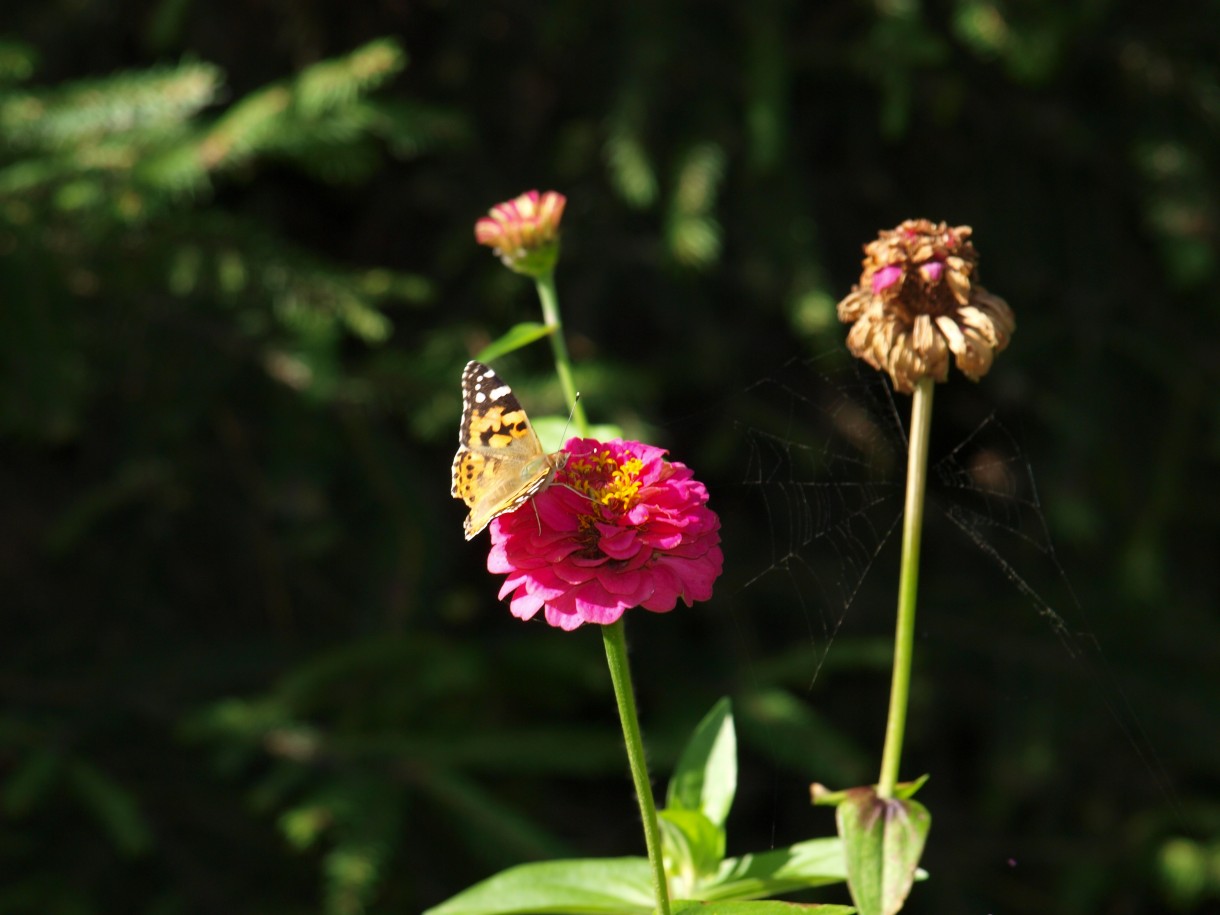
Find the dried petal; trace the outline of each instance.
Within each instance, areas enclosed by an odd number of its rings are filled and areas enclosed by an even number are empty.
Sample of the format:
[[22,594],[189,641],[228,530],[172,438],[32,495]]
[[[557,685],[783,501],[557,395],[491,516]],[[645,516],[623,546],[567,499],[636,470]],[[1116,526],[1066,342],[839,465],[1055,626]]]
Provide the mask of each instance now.
[[977,254],[970,239],[974,231],[968,226],[954,227],[924,219],[907,221],[866,245],[860,281],[838,305],[839,320],[852,325],[846,341],[851,353],[890,375],[898,391],[911,392],[922,377],[947,380],[950,354],[965,376],[977,380],[989,370],[995,355],[1006,347],[1016,326],[1013,314],[1006,302],[976,283]]

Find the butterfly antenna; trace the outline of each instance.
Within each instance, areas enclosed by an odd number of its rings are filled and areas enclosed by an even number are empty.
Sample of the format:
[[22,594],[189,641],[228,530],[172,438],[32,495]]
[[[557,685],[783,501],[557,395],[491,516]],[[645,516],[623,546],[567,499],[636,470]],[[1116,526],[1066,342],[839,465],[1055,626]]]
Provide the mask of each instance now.
[[[561,443],[566,441],[566,433],[573,419],[577,403],[579,403],[581,395],[578,390],[575,395],[572,407],[560,438]],[[585,499],[591,501],[596,501],[589,495],[565,483],[557,483],[556,485],[573,492]]]
[[581,392],[577,391],[574,396],[573,404],[570,410],[569,415],[561,433],[560,440],[561,444],[566,441],[566,435],[574,417],[576,406],[579,402],[581,397]]

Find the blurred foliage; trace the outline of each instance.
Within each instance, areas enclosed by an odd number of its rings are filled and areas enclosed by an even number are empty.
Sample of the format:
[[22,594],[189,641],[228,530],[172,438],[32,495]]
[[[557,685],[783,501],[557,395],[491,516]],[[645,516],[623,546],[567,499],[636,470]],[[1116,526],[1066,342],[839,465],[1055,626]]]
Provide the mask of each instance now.
[[[1050,565],[1045,593],[1068,619],[1070,652],[1015,587],[950,526],[929,518],[915,700],[903,776],[933,773],[921,796],[937,822],[909,911],[1204,912],[1217,904],[1220,642],[1215,575],[1220,500],[1217,329],[1220,67],[1203,7],[985,0],[684,3],[194,3],[189,0],[51,0],[6,6],[0,45],[0,564],[0,912],[417,912],[504,866],[549,856],[637,855],[641,846],[597,633],[563,634],[509,619],[447,492],[462,363],[513,325],[538,318],[530,287],[473,244],[472,223],[493,204],[535,186],[569,195],[559,286],[580,388],[591,416],[666,446],[707,481],[724,520],[727,572],[711,605],[628,621],[652,764],[662,780],[704,708],[728,693],[738,712],[742,767],[729,854],[831,832],[829,816],[808,806],[807,783],[862,784],[875,770],[885,712],[894,551],[883,551],[846,614],[771,560],[768,522],[745,482],[748,429],[815,434],[750,387],[792,357],[842,352],[834,304],[855,282],[862,243],[908,216],[973,224],[986,285],[1013,304],[1019,325],[1013,345],[979,387],[956,381],[937,395],[938,445],[948,451],[995,409],[1020,436],[1071,593]],[[498,364],[533,414],[564,412],[542,345]],[[833,555],[810,566],[833,577]]]

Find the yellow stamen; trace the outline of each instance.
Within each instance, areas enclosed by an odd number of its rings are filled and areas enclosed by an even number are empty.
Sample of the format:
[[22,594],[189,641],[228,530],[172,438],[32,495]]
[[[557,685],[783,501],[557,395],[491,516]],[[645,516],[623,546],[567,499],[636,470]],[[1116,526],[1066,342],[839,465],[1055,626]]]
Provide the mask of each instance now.
[[[621,463],[607,450],[572,458],[567,465],[567,484],[596,503],[617,514],[627,512],[635,503],[641,485],[639,475],[644,465],[641,459],[633,457]],[[591,524],[596,519],[589,516],[581,522]]]

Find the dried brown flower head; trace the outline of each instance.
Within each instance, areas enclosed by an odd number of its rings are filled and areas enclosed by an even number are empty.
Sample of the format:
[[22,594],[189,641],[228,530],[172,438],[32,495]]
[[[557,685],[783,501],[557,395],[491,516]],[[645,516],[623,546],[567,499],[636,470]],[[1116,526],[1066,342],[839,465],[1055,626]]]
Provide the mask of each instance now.
[[876,240],[866,245],[860,281],[838,305],[839,320],[852,325],[846,342],[851,353],[890,375],[897,390],[910,394],[919,380],[926,377],[946,381],[951,353],[964,375],[976,381],[988,372],[995,355],[1007,346],[1016,322],[1007,302],[987,291],[975,281],[978,256],[970,239],[973,230],[968,226],[951,227],[922,219],[906,221],[894,229],[882,231]]

